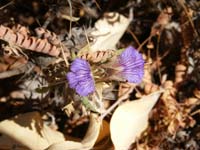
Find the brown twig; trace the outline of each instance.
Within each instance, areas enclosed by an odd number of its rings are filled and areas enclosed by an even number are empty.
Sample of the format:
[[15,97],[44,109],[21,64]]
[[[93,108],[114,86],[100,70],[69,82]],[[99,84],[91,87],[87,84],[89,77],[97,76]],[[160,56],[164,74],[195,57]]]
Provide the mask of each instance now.
[[19,67],[16,69],[5,71],[1,73],[0,74],[0,79],[3,79],[11,77],[17,75],[24,73],[29,69],[34,67],[34,64],[30,62],[26,64],[24,64],[20,67]]
[[112,110],[116,108],[114,107],[116,107],[124,100],[126,100],[129,96],[129,95],[133,90],[135,86],[134,85],[130,86],[130,87],[123,95],[119,97],[117,101],[110,107],[100,116],[100,118],[102,121],[104,117],[110,113],[111,113]]

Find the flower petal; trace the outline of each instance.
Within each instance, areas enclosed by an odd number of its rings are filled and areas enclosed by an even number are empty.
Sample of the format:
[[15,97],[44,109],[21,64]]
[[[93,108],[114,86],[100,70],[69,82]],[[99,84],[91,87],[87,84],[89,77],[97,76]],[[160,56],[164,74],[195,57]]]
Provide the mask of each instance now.
[[71,70],[72,72],[76,72],[80,70],[88,72],[89,71],[90,71],[88,62],[85,60],[77,58],[77,59],[74,60],[71,65]]
[[79,86],[76,87],[76,91],[79,95],[84,96],[86,96],[91,93],[94,92],[95,88],[94,85],[94,81],[92,80],[88,81],[85,81],[79,82]]
[[131,46],[130,46],[124,50],[120,56],[120,63],[128,65],[134,63],[138,60],[143,60],[142,57],[142,56],[136,49]]
[[92,75],[91,75],[89,63],[85,60],[77,58],[72,62],[70,70],[72,71],[67,74],[67,80],[68,78],[70,88],[71,88],[75,89],[77,93],[81,96],[86,96],[91,93],[95,91],[95,84]]
[[122,72],[121,73],[124,79],[128,80],[128,82],[135,83],[140,83],[143,77],[144,73],[144,59],[143,59],[141,54],[134,48],[131,46],[129,46],[129,47],[125,49],[119,57],[119,64],[120,64],[122,68]]
[[74,72],[69,72],[67,75],[67,79],[69,82],[70,89],[71,88],[75,88],[78,83],[78,81],[76,77],[76,74],[72,73]]
[[142,80],[144,73],[144,71],[139,68],[139,69],[134,68],[136,69],[132,70],[127,70],[123,72],[123,75],[126,80],[131,83],[140,83]]

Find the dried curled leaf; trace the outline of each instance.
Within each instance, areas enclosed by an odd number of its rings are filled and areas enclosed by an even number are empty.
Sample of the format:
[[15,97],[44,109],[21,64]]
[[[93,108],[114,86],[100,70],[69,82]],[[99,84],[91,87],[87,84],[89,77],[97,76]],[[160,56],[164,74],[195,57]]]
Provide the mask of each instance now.
[[44,53],[53,56],[58,56],[60,53],[60,49],[54,45],[50,43],[45,39],[39,39],[35,37],[31,36],[28,36],[23,34],[19,32],[15,32],[9,28],[2,25],[0,25],[0,39],[7,41],[8,43],[12,43],[20,47],[34,51]]
[[28,28],[19,24],[17,24],[13,26],[12,29],[16,34],[17,32],[27,36],[28,34],[29,36],[30,32]]
[[101,121],[99,120],[98,119],[96,115],[95,114],[91,114],[90,119],[90,124],[88,128],[88,130],[84,138],[81,142],[67,141],[62,142],[53,144],[48,147],[47,150],[87,150],[91,149],[94,145],[98,137],[101,126]]
[[[166,81],[163,86],[164,86],[165,90],[166,89],[161,98],[161,100],[164,105],[163,109],[162,107],[162,112],[164,112],[164,118],[165,116],[164,123],[167,127],[167,131],[172,135],[175,135],[181,127],[182,128],[183,128],[187,126],[193,126],[194,124],[193,119],[189,116],[187,111],[189,111],[190,110],[183,108],[185,107],[181,107],[181,105],[176,101],[176,97],[177,89],[173,86],[173,82],[171,81]],[[187,123],[187,120],[191,120],[189,121]]]
[[26,146],[27,148],[32,149],[42,150],[48,147],[50,144],[60,142],[65,140],[64,135],[59,132],[53,130],[44,124],[43,123],[40,114],[37,112],[31,112],[25,114],[19,115],[14,118],[8,119],[0,122],[0,131],[3,135],[4,134],[13,139],[22,145]]
[[59,45],[61,41],[60,40],[56,34],[55,33],[41,27],[39,27],[35,29],[36,34],[43,39],[47,39],[51,44],[55,45]]
[[[182,23],[181,28],[182,32],[181,33],[183,41],[184,47],[187,48],[190,46],[194,38],[194,31],[191,24],[190,23],[188,19],[188,17],[185,11],[183,11],[181,15],[181,25]],[[191,15],[190,17],[192,18],[192,15],[191,14],[193,14],[188,12],[189,15]],[[191,11],[191,9],[187,10],[190,11]]]
[[187,67],[185,65],[181,64],[177,64],[175,70],[176,71],[175,74],[175,83],[178,83],[184,80],[184,76],[186,75]]
[[158,17],[157,20],[152,27],[151,32],[151,36],[153,36],[157,34],[161,34],[160,33],[166,25],[170,22],[172,14],[172,8],[170,7],[168,7],[162,11]]
[[158,91],[156,92],[151,94],[140,99],[141,100],[130,101],[126,103],[123,104],[116,109],[111,119],[110,126],[111,134],[111,138],[116,150],[127,150],[132,143],[135,142],[136,138],[145,130],[148,124],[148,116],[151,110],[157,101],[162,91]]
[[80,58],[90,61],[95,63],[99,62],[103,62],[114,56],[115,52],[114,50],[108,50],[106,51],[102,51],[90,52],[83,54],[80,55]]
[[89,33],[89,36],[94,38],[94,41],[90,44],[89,48],[88,45],[81,49],[81,52],[87,51],[91,51],[94,52],[98,50],[100,48],[104,50],[111,49],[115,49],[115,47],[117,43],[124,33],[130,23],[132,18],[131,12],[130,10],[130,14],[129,18],[127,18],[120,14],[115,12],[106,13],[102,19],[98,20],[95,24],[94,30]]
[[23,57],[14,57],[2,56],[4,57],[0,57],[0,72],[7,71],[5,70],[10,70],[18,68],[20,68],[22,65],[27,63],[27,60]]

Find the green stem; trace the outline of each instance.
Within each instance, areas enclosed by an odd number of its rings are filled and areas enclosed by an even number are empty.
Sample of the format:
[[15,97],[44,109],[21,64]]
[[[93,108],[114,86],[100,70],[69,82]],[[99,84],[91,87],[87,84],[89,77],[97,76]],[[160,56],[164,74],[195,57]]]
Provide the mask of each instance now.
[[82,103],[86,108],[87,109],[96,113],[98,113],[98,111],[93,107],[88,98],[89,97],[82,97],[81,100],[82,98]]

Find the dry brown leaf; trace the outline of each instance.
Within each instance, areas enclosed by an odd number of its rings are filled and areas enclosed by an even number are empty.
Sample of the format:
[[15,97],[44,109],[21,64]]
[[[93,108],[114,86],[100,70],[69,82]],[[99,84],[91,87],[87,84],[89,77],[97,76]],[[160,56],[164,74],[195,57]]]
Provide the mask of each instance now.
[[127,150],[132,143],[135,142],[136,138],[140,136],[140,135],[146,128],[148,124],[148,117],[149,113],[157,101],[163,90],[160,90],[149,95],[141,98],[140,100],[130,101],[123,104],[116,109],[111,119],[110,125],[111,137],[113,143],[115,147],[115,150]]
[[152,27],[151,32],[151,36],[153,36],[157,34],[161,34],[160,33],[163,29],[170,21],[173,14],[172,9],[171,7],[168,7],[164,9],[160,14],[157,19],[157,20]]
[[14,146],[15,148],[15,150],[27,150],[27,147],[24,146],[15,141],[9,137],[5,135],[1,135],[0,138],[0,146],[1,150],[9,150],[13,149]]
[[102,125],[100,131],[100,132],[96,141],[96,143],[100,142],[100,141],[109,136],[110,132],[110,130],[109,123],[105,120],[103,120]]

